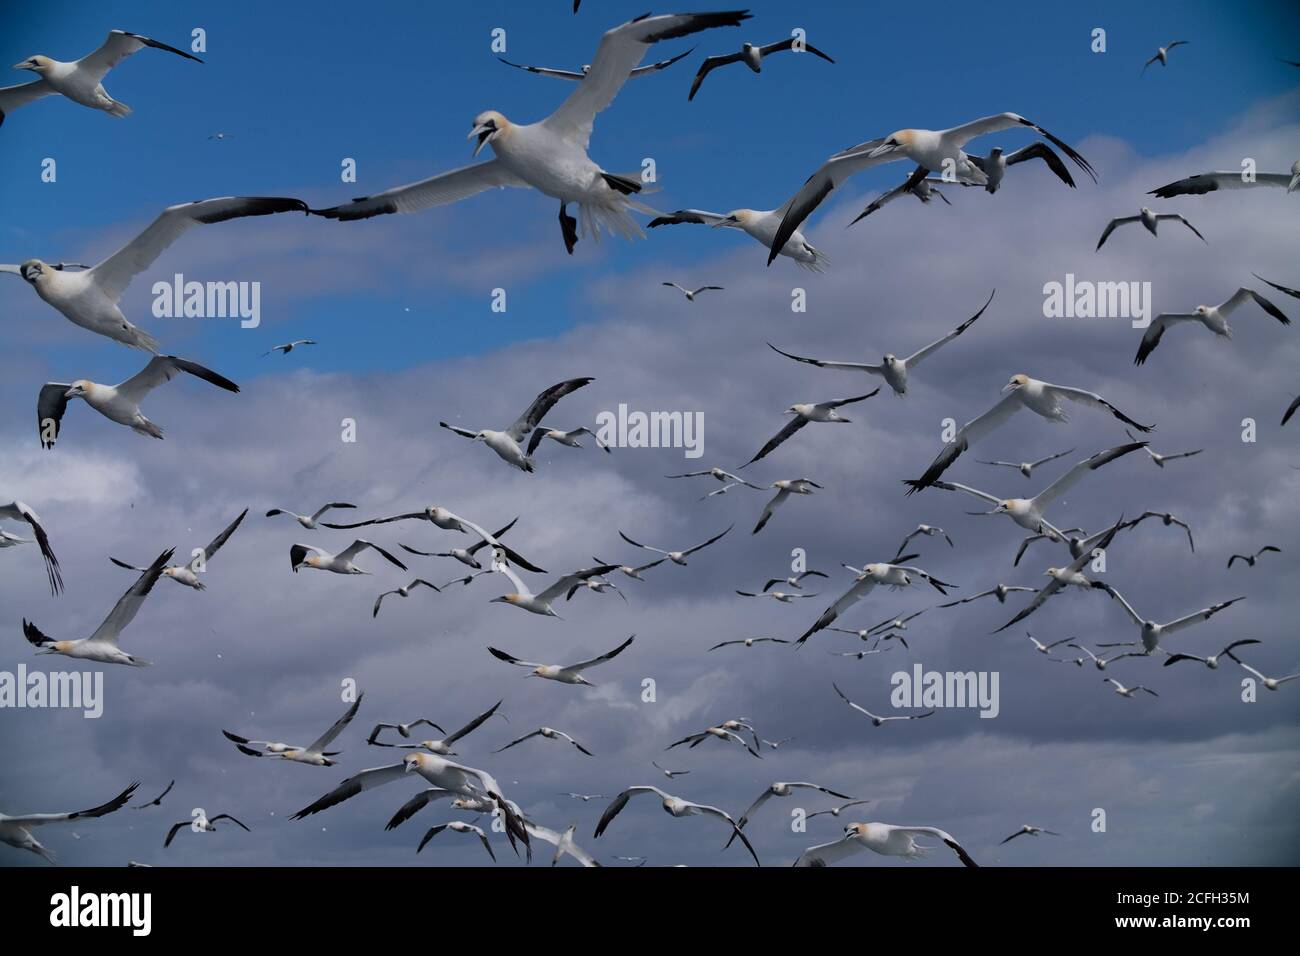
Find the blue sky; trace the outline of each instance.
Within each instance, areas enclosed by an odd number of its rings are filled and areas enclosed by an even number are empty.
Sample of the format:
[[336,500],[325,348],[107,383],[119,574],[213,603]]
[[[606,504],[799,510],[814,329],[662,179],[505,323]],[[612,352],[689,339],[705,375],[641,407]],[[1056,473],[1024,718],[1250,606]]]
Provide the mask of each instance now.
[[[1197,544],[1152,520],[1116,539],[1106,572],[1143,613],[1163,622],[1239,594],[1249,599],[1178,637],[1178,650],[1211,655],[1235,637],[1260,639],[1249,660],[1273,676],[1298,671],[1300,476],[1296,422],[1278,427],[1300,367],[1300,332],[1243,308],[1230,342],[1180,327],[1140,370],[1131,365],[1139,334],[1127,321],[1045,318],[1042,285],[1065,278],[1150,281],[1157,311],[1186,311],[1254,285],[1297,320],[1297,302],[1257,285],[1251,272],[1296,288],[1297,195],[1263,188],[1167,201],[1202,232],[1121,230],[1093,252],[1108,219],[1134,213],[1158,184],[1255,157],[1262,171],[1285,171],[1300,155],[1300,76],[1299,15],[1286,3],[1003,4],[984,16],[884,4],[754,2],[748,25],[698,36],[698,51],[668,71],[629,83],[597,121],[590,154],[613,172],[656,158],[662,191],[644,197],[659,209],[777,207],[830,152],[903,126],[941,128],[1004,109],[1023,113],[1081,150],[1100,175],[1069,191],[1037,163],[1015,168],[997,194],[951,189],[952,206],[901,201],[846,230],[867,199],[903,179],[901,163],[854,179],[813,214],[807,235],[832,261],[824,276],[774,263],[744,234],[681,226],[562,251],[554,201],[523,190],[485,194],[451,207],[349,224],[285,215],[192,229],[127,290],[123,311],[175,352],[238,380],[238,397],[183,377],[145,404],[168,440],[145,440],[75,404],[55,451],[37,447],[31,406],[43,381],[120,381],[145,357],[72,326],[14,277],[0,275],[7,348],[0,392],[0,501],[27,500],[45,519],[69,589],[54,599],[31,546],[0,552],[0,670],[62,661],[33,655],[20,630],[24,617],[58,638],[88,635],[132,577],[108,562],[203,545],[245,507],[250,517],[211,564],[202,594],[161,581],[122,641],[152,669],[106,668],[103,718],[29,709],[2,717],[0,811],[93,806],[138,778],[151,796],[178,780],[165,807],[41,836],[70,863],[105,864],[486,864],[481,846],[449,839],[414,855],[422,828],[453,816],[443,806],[390,833],[381,824],[415,789],[395,784],[300,823],[285,819],[353,772],[391,759],[363,742],[374,723],[426,715],[450,730],[499,699],[511,724],[491,722],[463,743],[464,761],[491,770],[533,816],[603,854],[650,852],[654,865],[744,863],[705,820],[673,821],[650,804],[632,805],[593,847],[600,806],[559,796],[663,781],[649,765],[669,742],[730,717],[752,715],[763,738],[796,740],[761,761],[714,741],[668,757],[693,771],[670,790],[739,813],[772,780],[812,780],[872,802],[861,819],[945,826],[985,864],[1295,864],[1299,854],[1297,684],[1243,704],[1237,669],[1126,659],[1107,673],[1158,689],[1160,699],[1118,699],[1093,669],[1045,661],[1017,628],[989,637],[1018,607],[1014,600],[934,610],[935,592],[877,590],[841,621],[856,628],[924,608],[903,647],[857,662],[855,636],[822,632],[799,653],[777,644],[709,651],[721,639],[798,635],[848,583],[839,566],[887,559],[918,522],[943,526],[954,540],[919,539],[920,565],[968,596],[999,583],[1036,586],[1054,555],[1046,544],[1013,566],[1023,531],[941,490],[904,498],[901,483],[933,459],[945,417],[963,421],[990,405],[1014,372],[1097,391],[1155,430],[1157,452],[1205,451],[1161,470],[1137,453],[1106,466],[1059,503],[1061,521],[1093,530],[1153,508],[1190,521]],[[215,4],[197,15],[176,3],[10,5],[0,17],[0,65],[40,52],[68,60],[95,47],[112,26],[182,45],[195,25],[208,31],[204,66],[146,49],[111,72],[107,88],[136,111],[121,122],[52,98],[15,110],[0,129],[0,261],[102,259],[174,202],[231,194],[294,195],[320,207],[470,163],[469,122],[487,107],[528,122],[548,114],[570,87],[496,64],[488,31],[505,27],[511,60],[574,69],[589,60],[602,31],[645,11],[644,0],[542,0],[444,4]],[[736,528],[685,568],[663,565],[617,595],[577,594],[556,622],[494,603],[500,576],[371,608],[376,595],[421,574],[441,583],[461,568],[447,559],[410,557],[411,574],[368,560],[373,578],[290,572],[288,547],[299,540],[341,551],[353,536],[261,516],[271,506],[302,512],[341,499],[369,518],[439,504],[496,529],[518,514],[511,545],[554,572],[643,556],[617,535],[675,548]],[[808,475],[822,490],[784,505],[759,536],[749,533],[768,495],[742,488],[702,501],[713,481],[664,479],[688,468],[740,465],[778,428],[788,404],[861,394],[879,382],[791,363],[766,348],[861,362],[913,351],[967,318],[997,289],[986,315],[919,369],[905,399],[884,393],[855,407],[852,426],[811,426],[744,473],[760,483]],[[539,449],[536,474],[520,473],[436,423],[500,427],[546,385],[582,374],[597,380],[564,400],[549,424],[570,429],[618,406],[703,414],[705,457],[686,461],[680,449]],[[981,444],[978,457],[1019,461],[1077,449],[1028,480],[963,455],[951,478],[1002,494],[1032,493],[1083,456],[1126,440],[1114,419],[1082,408],[1061,426],[1026,415]],[[955,711],[875,730],[834,697],[832,680],[866,707],[886,707],[890,674],[918,663],[928,670],[995,670],[1002,676],[998,719]],[[152,281],[260,280],[263,326],[150,316]],[[338,716],[343,678],[367,692],[334,770],[243,758],[219,731],[307,742]],[[1026,622],[1040,640],[1130,641],[1135,631],[1116,603],[1095,592],[1057,596]],[[838,63],[774,57],[760,77],[736,66],[711,75],[693,104],[685,96],[701,56],[782,37],[797,25]],[[586,690],[527,680],[485,648],[561,663],[606,651],[635,631],[638,640]],[[793,833],[773,800],[749,830],[766,866],[839,834],[834,817]],[[831,576],[790,607],[736,596],[788,573],[794,548]],[[166,827],[196,806],[234,814],[254,827],[161,848]],[[452,537],[416,523],[372,528],[376,543],[440,551]],[[544,740],[491,752],[542,723],[572,733],[598,756]],[[1284,547],[1250,570],[1224,562],[1267,543]],[[1140,78],[1141,62],[1174,37],[1191,41]],[[726,287],[690,304],[660,282]],[[264,359],[270,344],[308,335],[321,345]],[[998,843],[1024,822],[1064,835]],[[339,182],[341,158],[358,159],[360,182]],[[45,863],[0,846],[0,865]],[[57,184],[38,181],[45,156],[59,161]],[[489,311],[492,288],[508,289],[508,313]],[[791,288],[807,289],[808,313],[791,314]],[[1107,29],[1107,54],[1088,51],[1093,27]],[[1106,836],[1089,829],[1095,807],[1111,814]],[[978,144],[1017,147],[1030,138],[1010,133]],[[340,442],[341,419],[358,422],[357,443]],[[1246,417],[1258,422],[1258,442],[1240,440]],[[640,700],[647,676],[660,688],[654,705]]]

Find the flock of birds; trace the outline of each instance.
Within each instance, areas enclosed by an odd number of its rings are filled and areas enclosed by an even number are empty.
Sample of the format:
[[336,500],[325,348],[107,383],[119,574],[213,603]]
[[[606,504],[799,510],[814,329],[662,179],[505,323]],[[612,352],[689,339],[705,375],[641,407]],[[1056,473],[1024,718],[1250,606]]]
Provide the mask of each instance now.
[[[829,194],[859,172],[895,161],[913,164],[907,179],[869,204],[855,222],[909,193],[925,204],[957,185],[996,192],[1012,166],[1038,159],[1068,188],[1077,187],[1067,162],[1095,181],[1096,171],[1078,151],[1037,123],[1008,111],[942,130],[900,129],[829,156],[783,206],[770,210],[657,212],[639,200],[640,181],[608,172],[587,154],[595,117],[611,105],[625,80],[669,69],[695,48],[643,67],[642,58],[658,43],[743,24],[749,13],[729,11],[639,17],[604,33],[592,62],[578,71],[502,62],[533,74],[569,80],[573,90],[550,116],[523,125],[492,109],[476,116],[468,138],[493,158],[321,210],[287,197],[222,197],[170,206],[130,242],[97,265],[34,259],[0,268],[24,279],[44,302],[82,329],[151,354],[140,373],[114,386],[82,379],[44,384],[37,397],[40,444],[53,449],[71,400],[81,399],[99,414],[148,437],[164,435],[140,408],[150,393],[184,372],[235,395],[239,385],[197,362],[161,352],[158,340],[126,318],[119,305],[126,287],[194,226],[295,212],[346,222],[446,205],[495,187],[533,188],[558,201],[562,240],[570,255],[581,236],[642,235],[632,213],[650,215],[649,228],[686,223],[741,229],[768,248],[768,265],[781,255],[814,272],[829,262],[799,230]],[[737,595],[789,604],[820,596],[804,590],[811,580],[838,594],[799,636],[725,639],[707,650],[785,643],[797,649],[823,630],[855,635],[862,648],[828,653],[861,659],[907,643],[908,624],[924,614],[992,597],[1003,605],[1020,593],[1032,596],[998,631],[1018,625],[1067,587],[1100,594],[1118,605],[1136,628],[1133,640],[1096,645],[1106,657],[1068,637],[1045,644],[1030,634],[1033,649],[1055,662],[1102,670],[1122,658],[1198,662],[1213,670],[1230,660],[1272,692],[1300,675],[1270,678],[1238,656],[1254,639],[1235,640],[1211,657],[1171,651],[1166,640],[1244,600],[1234,596],[1163,623],[1142,616],[1119,590],[1086,567],[1119,535],[1154,518],[1183,530],[1194,552],[1191,526],[1172,514],[1149,511],[1094,532],[1061,527],[1059,500],[1094,472],[1140,450],[1160,469],[1202,450],[1157,454],[1145,437],[1153,430],[1093,391],[1016,374],[989,408],[960,427],[920,477],[907,481],[908,495],[931,488],[978,499],[987,515],[1004,515],[1027,533],[1013,563],[1035,542],[1046,541],[1062,549],[1062,565],[1046,567],[1041,588],[1002,584],[860,629],[836,623],[878,586],[897,591],[928,586],[944,596],[956,586],[919,567],[909,545],[955,541],[943,528],[920,523],[889,559],[851,567],[838,585],[825,570],[805,570]],[[610,577],[638,580],[665,563],[680,566],[733,531],[732,527],[679,550],[647,544],[620,531],[621,542],[646,555],[645,564],[602,562],[553,576],[536,591],[520,573],[549,574],[503,541],[518,519],[494,531],[439,506],[352,522],[323,520],[358,506],[333,500],[306,514],[274,507],[264,517],[290,517],[306,532],[422,521],[471,543],[434,552],[400,544],[412,556],[453,559],[470,572],[441,584],[421,577],[377,595],[371,615],[378,616],[386,598],[469,585],[482,578],[506,582],[507,591],[491,600],[552,618],[580,591],[625,595]],[[464,738],[501,713],[499,701],[449,734],[430,718],[376,723],[365,744],[405,751],[398,761],[356,772],[292,816],[301,820],[390,782],[416,781],[421,789],[395,812],[385,829],[395,829],[431,803],[447,800],[453,810],[490,816],[518,854],[540,841],[587,867],[602,864],[577,842],[577,826],[555,831],[535,821],[489,771],[452,759]],[[1062,424],[1073,407],[1111,417],[1126,426],[1128,441],[1081,457],[1030,498],[997,494],[943,477],[962,455],[1022,411]],[[174,565],[169,547],[146,566],[111,557],[113,564],[139,575],[91,635],[56,640],[24,618],[23,634],[38,652],[101,664],[148,665],[121,647],[122,636],[161,576],[200,592],[211,560],[247,518],[246,508],[188,563]],[[17,108],[54,94],[121,119],[132,111],[105,91],[102,80],[126,57],[149,48],[199,62],[192,54],[145,36],[114,29],[100,48],[74,62],[33,55],[16,65],[38,79],[0,90],[0,123]],[[671,817],[710,817],[759,864],[748,825],[767,801],[803,793],[840,801],[808,815],[835,817],[870,802],[817,782],[777,780],[737,815],[648,785],[633,785],[614,795],[567,793],[575,801],[609,800],[590,837],[598,839],[635,797],[651,794]],[[668,475],[670,479],[712,478],[719,485],[700,500],[740,488],[775,492],[757,516],[756,535],[793,496],[809,496],[823,487],[807,476],[757,484],[740,474],[813,424],[850,422],[844,411],[880,393],[872,392],[788,406],[789,420],[742,465]],[[485,446],[510,467],[533,473],[535,451],[544,439],[581,449],[583,437],[610,453],[588,425],[562,429],[549,422],[560,400],[594,381],[586,376],[560,382],[541,392],[511,424],[499,429],[438,422],[442,428]],[[806,848],[794,865],[823,867],[862,850],[912,860],[925,854],[927,837],[948,846],[965,866],[977,866],[965,848],[941,827],[862,822],[845,825],[839,838]],[[875,377],[902,397],[923,360],[970,330],[994,301],[993,291],[978,310],[949,333],[903,357],[887,352],[878,363],[819,359],[769,347],[796,364]],[[1232,337],[1227,317],[1252,304],[1285,326],[1291,319],[1261,292],[1242,286],[1220,305],[1158,315],[1142,337],[1135,362],[1143,365],[1171,326],[1197,321],[1218,336]],[[240,754],[328,768],[338,764],[335,742],[358,714],[363,694],[326,731],[306,746],[221,732]],[[358,537],[339,552],[299,542],[289,548],[291,569],[370,575],[358,562],[372,557],[409,572],[401,556],[373,541]],[[133,783],[114,799],[86,811],[0,815],[0,841],[54,860],[32,831],[45,824],[98,818],[124,808],[139,786]],[[1300,161],[1287,173],[1207,172],[1151,190],[1162,199],[1251,187],[1300,188]],[[693,101],[712,71],[737,63],[758,74],[774,53],[803,54],[834,65],[828,54],[796,36],[704,58],[686,98]],[[558,663],[531,662],[494,646],[486,649],[497,661],[528,669],[528,676],[578,687],[592,686],[588,673],[617,659],[635,643],[633,636],[590,659]],[[759,759],[791,739],[765,740],[745,717],[721,720],[665,747],[733,746]],[[2,532],[0,548],[35,542],[43,556],[51,594],[64,590],[61,570],[45,525],[32,507],[17,501],[0,507],[0,517],[27,525],[33,539]],[[543,725],[517,735],[492,753],[558,740],[589,758],[595,753],[570,732]],[[1123,225],[1140,224],[1154,237],[1161,222],[1176,220],[1207,241],[1183,215],[1143,209],[1109,221],[1097,250]],[[447,831],[476,838],[494,863],[497,857],[485,828],[458,818],[429,827],[415,851]],[[874,727],[931,717],[935,711],[877,714],[832,685],[835,695]],[[234,815],[182,819],[165,832],[165,848],[183,831],[214,833],[222,821],[249,831]],[[1009,153],[998,144],[982,155],[966,152],[972,142],[1016,130],[1042,138]],[[1017,470],[1024,479],[1076,452],[1073,448],[1030,461],[983,460],[989,468]],[[1105,677],[1117,695],[1158,692]],[[1160,48],[1143,66],[1166,65],[1179,40]],[[1027,823],[1003,840],[1058,833]],[[1277,545],[1227,559],[1252,567]],[[300,338],[267,351],[284,355],[317,342]],[[691,302],[715,284],[689,289],[664,281]],[[159,808],[176,781],[136,810]],[[443,736],[417,742],[411,734],[424,725]],[[1275,291],[1300,299],[1300,291],[1256,277]],[[653,765],[670,782],[688,772]],[[1300,404],[1297,397],[1282,416],[1284,426]]]

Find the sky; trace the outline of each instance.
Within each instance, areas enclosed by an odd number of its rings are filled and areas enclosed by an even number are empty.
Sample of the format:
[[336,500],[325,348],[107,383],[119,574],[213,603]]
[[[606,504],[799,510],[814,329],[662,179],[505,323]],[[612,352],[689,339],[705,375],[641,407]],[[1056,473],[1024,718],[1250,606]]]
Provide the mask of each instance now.
[[[23,617],[61,638],[88,635],[132,579],[106,556],[142,563],[166,547],[198,548],[247,506],[250,518],[211,564],[202,594],[161,581],[122,642],[153,668],[106,668],[103,718],[50,710],[0,713],[0,811],[94,805],[138,778],[144,793],[178,781],[165,806],[39,834],[67,863],[482,865],[482,848],[447,836],[415,855],[424,827],[456,817],[438,805],[391,833],[382,824],[416,789],[407,782],[367,793],[304,822],[285,819],[356,770],[388,763],[394,752],[364,745],[373,723],[427,716],[450,730],[501,698],[503,714],[462,741],[462,760],[491,771],[530,814],[603,857],[646,853],[653,865],[745,865],[716,820],[672,820],[641,797],[596,841],[590,834],[604,802],[565,798],[650,783],[738,815],[773,780],[811,780],[871,802],[860,817],[819,817],[792,833],[790,809],[831,807],[830,798],[771,800],[746,828],[765,865],[785,865],[852,819],[944,827],[988,865],[1295,864],[1300,841],[1295,684],[1246,705],[1236,669],[1129,659],[1102,673],[1035,655],[1022,626],[990,636],[1017,608],[990,601],[922,614],[901,646],[860,661],[831,654],[859,646],[852,635],[821,633],[799,652],[777,644],[707,651],[719,640],[799,635],[852,580],[840,565],[887,560],[918,521],[945,527],[956,545],[921,538],[917,563],[969,595],[998,583],[1034,585],[1061,556],[1042,544],[1012,567],[1022,530],[938,489],[905,499],[901,489],[939,450],[941,422],[982,412],[1014,372],[1096,391],[1154,430],[1152,449],[1205,452],[1160,470],[1140,452],[1101,469],[1059,504],[1059,520],[1092,530],[1152,508],[1187,519],[1197,544],[1153,521],[1116,538],[1105,574],[1141,612],[1163,622],[1233,596],[1248,599],[1169,641],[1195,655],[1255,637],[1249,661],[1271,676],[1294,673],[1300,456],[1280,414],[1295,395],[1296,335],[1251,307],[1234,314],[1231,342],[1186,327],[1172,331],[1143,368],[1130,363],[1140,335],[1126,320],[1044,318],[1043,284],[1065,278],[1150,282],[1156,311],[1187,311],[1251,285],[1295,318],[1297,302],[1252,280],[1251,272],[1295,288],[1296,196],[1269,189],[1153,201],[1148,189],[1253,157],[1262,171],[1285,172],[1300,155],[1300,107],[1296,15],[1286,4],[1098,4],[1082,11],[1007,4],[990,23],[846,3],[752,3],[746,25],[660,45],[653,59],[698,47],[675,67],[629,83],[596,122],[590,154],[609,171],[632,172],[653,157],[661,180],[641,198],[657,209],[779,206],[830,152],[903,126],[941,128],[1005,109],[1024,114],[1083,152],[1099,173],[1069,190],[1035,162],[1012,169],[998,194],[950,189],[951,207],[902,199],[848,230],[863,204],[906,174],[893,164],[848,181],[804,225],[832,268],[811,276],[738,233],[684,225],[562,250],[552,199],[519,189],[485,194],[451,207],[348,224],[290,215],[207,226],[184,235],[124,295],[123,312],[177,353],[239,381],[238,397],[187,380],[155,393],[145,407],[168,437],[147,441],[74,405],[56,450],[42,452],[32,432],[32,402],[43,381],[119,381],[139,370],[144,356],[72,326],[13,277],[0,284],[10,348],[0,391],[0,502],[20,497],[41,513],[65,569],[66,595],[49,597],[34,549],[0,552],[0,666],[87,666],[33,655],[20,630]],[[185,48],[195,26],[208,34],[202,65],[147,49],[120,64],[105,85],[135,112],[121,121],[52,97],[12,112],[0,130],[0,262],[101,260],[172,203],[223,195],[284,195],[322,207],[469,163],[471,119],[488,107],[525,122],[546,116],[570,86],[493,63],[490,31],[505,28],[510,60],[569,69],[589,62],[601,32],[645,11],[637,2],[545,3],[298,5],[193,11],[176,4],[51,4],[3,13],[0,64],[38,53],[71,60],[120,27]],[[371,608],[375,595],[421,575],[441,584],[462,566],[410,555],[410,575],[367,555],[373,579],[290,572],[287,550],[296,540],[341,550],[352,536],[261,516],[272,506],[307,512],[330,499],[357,503],[359,516],[395,514],[437,503],[495,529],[519,514],[511,545],[552,572],[641,556],[617,535],[676,549],[735,528],[686,567],[660,566],[616,595],[578,594],[553,621],[487,602],[504,590],[492,578]],[[879,381],[790,363],[767,348],[862,362],[913,351],[970,317],[996,288],[986,315],[917,371],[906,398],[884,392],[852,409],[850,426],[811,426],[747,472],[756,482],[811,476],[823,490],[785,505],[759,536],[750,533],[766,495],[662,476],[745,461],[781,424],[786,406],[869,392]],[[688,461],[679,449],[543,447],[529,476],[436,425],[503,426],[547,385],[584,374],[596,381],[563,401],[547,423],[570,429],[616,407],[704,414],[704,457]],[[1126,440],[1119,422],[1081,407],[1061,426],[1026,415],[959,460],[950,477],[1001,494],[1033,494],[1073,461]],[[888,706],[891,673],[923,669],[997,671],[1002,709],[989,721],[966,709],[875,729],[836,698],[830,682],[876,712]],[[261,282],[262,324],[151,316],[152,283],[186,278]],[[334,769],[244,758],[219,733],[309,742],[342,712],[339,683],[351,677],[367,693]],[[1117,604],[1097,593],[1058,595],[1025,623],[1039,640],[1124,641],[1136,632]],[[684,99],[699,56],[784,37],[797,26],[837,63],[773,56],[759,77],[738,66],[713,72],[693,103]],[[635,635],[637,641],[582,689],[529,680],[485,651],[490,644],[532,661],[577,661]],[[765,738],[795,738],[760,761],[719,741],[662,752],[675,739],[739,715]],[[1151,203],[1186,215],[1208,242],[1166,223],[1157,239],[1130,227],[1092,251],[1107,221]],[[786,574],[795,548],[826,574],[790,606],[736,596]],[[873,593],[843,623],[861,627],[944,600],[917,589]],[[252,826],[160,845],[168,826],[201,806]],[[451,536],[410,522],[373,529],[376,543],[439,550]],[[544,739],[490,752],[542,723],[574,734],[596,757]],[[1027,479],[974,458],[1029,459],[1078,449]],[[1161,695],[1125,701],[1101,683],[1111,674]],[[1249,570],[1225,560],[1266,544],[1283,548]],[[725,287],[689,304],[661,282]],[[1173,38],[1190,41],[1141,75],[1142,61]],[[1025,822],[1062,834],[998,843]],[[267,358],[270,346],[303,336],[320,345]],[[34,856],[0,846],[0,865],[46,865]],[[1016,148],[1032,138],[1009,132],[978,143]],[[900,861],[861,854],[846,865],[897,866]],[[359,181],[339,182],[340,162],[351,157]],[[1095,27],[1106,29],[1106,53],[1089,51]],[[668,783],[651,763],[692,771]],[[357,422],[357,442],[340,441],[342,419]],[[40,181],[44,158],[57,160],[57,181]],[[1242,442],[1243,418],[1258,422],[1257,441]]]

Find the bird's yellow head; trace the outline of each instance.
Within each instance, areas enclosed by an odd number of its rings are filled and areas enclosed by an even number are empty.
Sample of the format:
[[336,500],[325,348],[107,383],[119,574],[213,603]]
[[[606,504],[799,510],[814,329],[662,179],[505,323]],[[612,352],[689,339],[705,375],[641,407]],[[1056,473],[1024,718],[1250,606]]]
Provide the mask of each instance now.
[[83,397],[89,393],[93,387],[93,383],[85,379],[74,381],[65,393],[65,398],[71,399],[72,398]]
[[511,124],[502,114],[492,109],[479,114],[473,121],[473,127],[467,139],[478,138],[473,155],[477,155],[486,144],[505,134]]
[[53,65],[53,61],[48,57],[41,55],[34,55],[13,65],[13,69],[20,70],[28,70],[43,75]]
[[1024,374],[1016,374],[1009,380],[1007,385],[1004,387],[1003,392],[1007,392],[1026,387],[1029,382],[1029,377]]

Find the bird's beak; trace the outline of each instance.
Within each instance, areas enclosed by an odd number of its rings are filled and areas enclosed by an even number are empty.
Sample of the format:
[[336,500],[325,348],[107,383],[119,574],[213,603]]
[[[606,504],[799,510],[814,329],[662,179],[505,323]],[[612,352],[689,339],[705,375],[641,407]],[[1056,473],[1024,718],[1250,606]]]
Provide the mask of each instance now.
[[897,145],[885,143],[873,150],[868,154],[868,158],[873,158],[889,154],[898,149]]
[[13,65],[12,69],[19,70],[29,70],[33,68],[32,60],[26,60],[21,62],[20,62]]
[[1015,387],[1014,383],[1009,383],[1001,389],[1001,393],[1005,393],[1011,390]]
[[415,762],[406,762],[404,769],[404,773],[408,773],[412,771],[415,766]]
[[484,125],[475,126],[466,139],[472,139],[477,136],[478,140],[472,155],[476,157],[495,130],[491,127]]
[[69,388],[64,394],[64,398],[72,398],[76,396],[77,392],[76,388]]
[[738,225],[739,221],[736,216],[729,215],[713,224],[712,228],[717,228],[727,226]]

